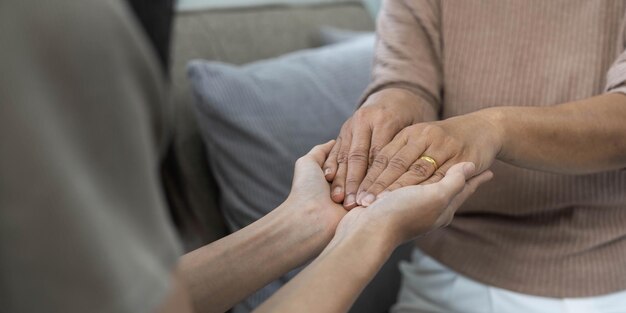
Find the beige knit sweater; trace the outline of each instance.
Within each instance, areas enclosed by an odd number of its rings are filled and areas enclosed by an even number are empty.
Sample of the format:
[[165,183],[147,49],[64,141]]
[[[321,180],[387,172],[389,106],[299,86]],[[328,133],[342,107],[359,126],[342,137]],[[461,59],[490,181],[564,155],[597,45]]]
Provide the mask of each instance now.
[[[626,1],[592,0],[499,0],[468,1],[386,0],[380,14],[373,81],[366,94],[391,86],[409,89],[440,110],[442,119],[493,106],[547,106],[590,97],[605,92],[625,91],[626,55],[620,55],[624,50],[624,21]],[[479,190],[459,211],[449,227],[423,237],[418,244],[426,253],[456,271],[480,282],[524,293],[554,297],[581,297],[598,295],[626,289],[626,170],[576,176],[560,175],[518,168],[497,161],[493,167],[495,178]]]

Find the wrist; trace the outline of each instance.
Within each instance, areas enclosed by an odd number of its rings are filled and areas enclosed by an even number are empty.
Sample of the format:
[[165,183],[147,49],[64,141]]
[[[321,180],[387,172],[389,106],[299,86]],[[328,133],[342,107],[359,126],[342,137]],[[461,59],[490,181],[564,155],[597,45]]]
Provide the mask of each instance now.
[[374,93],[369,96],[363,105],[363,107],[367,107],[381,105],[387,107],[395,111],[404,111],[402,114],[411,118],[409,125],[429,121],[433,121],[438,119],[438,114],[433,104],[430,103],[412,91],[406,88],[394,87],[387,87]]
[[356,210],[369,210],[370,208],[361,208],[354,209],[346,215],[339,225],[329,246],[337,245],[346,242],[357,241],[370,242],[378,250],[383,253],[390,253],[398,246],[402,243],[401,234],[393,227],[394,223],[390,221],[390,217],[378,216],[372,212],[352,212]]
[[279,223],[287,225],[291,228],[290,232],[299,237],[303,240],[307,240],[312,247],[313,253],[318,253],[326,246],[333,236],[338,223],[341,217],[331,210],[321,207],[316,203],[301,203],[288,198],[285,202],[275,209]]
[[506,128],[506,112],[504,108],[500,107],[494,107],[477,111],[470,114],[473,114],[480,118],[485,122],[489,129],[486,133],[490,135],[491,139],[491,143],[495,148],[495,157],[499,158],[503,155],[504,145],[507,142],[506,137],[507,137]]
[[[348,231],[336,234],[328,245],[324,250],[322,254],[323,255],[339,250],[345,251],[348,250],[355,254],[371,256],[372,266],[378,266],[388,259],[398,245],[395,237],[388,232],[376,228],[376,226],[371,225],[370,227],[354,228]],[[363,257],[358,260],[364,261]]]

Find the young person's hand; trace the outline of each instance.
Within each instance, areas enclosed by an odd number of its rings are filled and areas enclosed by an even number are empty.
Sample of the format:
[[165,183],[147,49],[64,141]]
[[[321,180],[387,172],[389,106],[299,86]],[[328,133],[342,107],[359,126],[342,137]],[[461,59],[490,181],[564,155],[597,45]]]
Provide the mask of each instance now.
[[407,90],[395,88],[388,88],[371,95],[359,110],[343,124],[337,142],[323,166],[326,179],[332,182],[331,197],[337,203],[343,203],[345,208],[350,209],[356,206],[357,190],[372,163],[380,151],[404,128],[415,123],[436,119],[436,112],[429,104],[425,104],[418,98]]
[[491,179],[493,175],[491,171],[485,171],[474,177],[476,170],[475,164],[468,162],[464,162],[451,167],[440,181],[432,184],[404,187],[388,193],[368,207],[358,207],[351,210],[342,220],[337,229],[335,237],[339,238],[356,233],[372,233],[373,237],[384,238],[391,249],[422,234],[449,224],[459,206],[475,191],[478,186]]
[[329,232],[333,233],[340,219],[346,214],[346,210],[339,204],[331,200],[329,196],[330,190],[330,185],[324,176],[322,165],[327,158],[331,150],[335,144],[335,139],[324,144],[316,146],[308,153],[297,160],[295,166],[294,176],[290,193],[286,201],[287,207],[304,209],[311,214],[317,215],[316,220],[320,221],[326,227]]
[[[348,212],[340,222],[332,239],[315,260],[286,285],[260,306],[255,312],[263,313],[268,312],[346,312],[358,294],[374,275],[396,247],[404,242],[450,222],[456,210],[480,184],[491,178],[492,174],[488,171],[472,178],[476,169],[472,163],[462,163],[451,168],[440,182],[428,185],[406,187],[392,192],[369,207],[357,207]],[[297,167],[312,169],[310,173],[316,173],[315,161],[304,159]],[[316,159],[323,156],[324,144],[321,149],[316,148],[308,155]],[[308,186],[295,182],[294,186]],[[317,176],[306,174],[302,177],[312,177]]]

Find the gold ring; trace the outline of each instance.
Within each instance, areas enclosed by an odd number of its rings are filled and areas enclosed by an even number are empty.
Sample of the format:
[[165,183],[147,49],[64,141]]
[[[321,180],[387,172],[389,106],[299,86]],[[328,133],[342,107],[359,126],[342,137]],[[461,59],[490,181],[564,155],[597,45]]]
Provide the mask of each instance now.
[[434,166],[435,170],[439,169],[438,168],[437,162],[431,157],[424,155],[423,155],[418,159],[426,161],[430,163]]

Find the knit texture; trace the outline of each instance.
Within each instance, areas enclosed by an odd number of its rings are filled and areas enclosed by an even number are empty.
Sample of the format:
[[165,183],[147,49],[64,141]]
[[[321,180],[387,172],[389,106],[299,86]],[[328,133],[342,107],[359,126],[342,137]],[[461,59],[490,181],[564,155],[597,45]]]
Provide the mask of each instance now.
[[[372,82],[365,95],[393,86],[409,89],[438,110],[442,119],[494,106],[548,106],[586,98],[606,92],[626,92],[626,56],[624,52],[624,23],[625,1],[543,0],[428,1],[424,0],[389,0],[384,2],[378,21],[378,37]],[[626,170],[586,175],[560,175],[524,169],[496,161],[492,168],[495,177],[462,206],[450,226],[421,238],[417,244],[423,251],[454,270],[480,282],[523,293],[552,297],[583,297],[604,294],[626,289]]]

